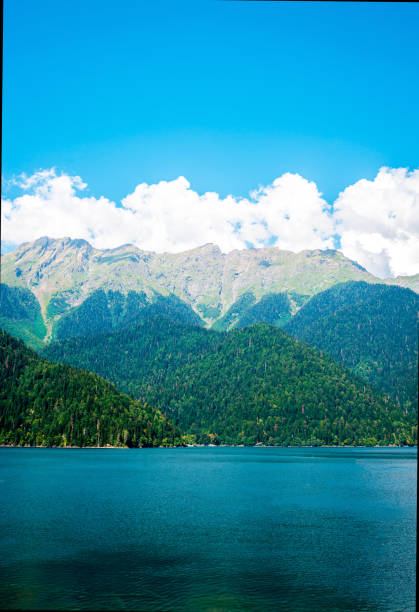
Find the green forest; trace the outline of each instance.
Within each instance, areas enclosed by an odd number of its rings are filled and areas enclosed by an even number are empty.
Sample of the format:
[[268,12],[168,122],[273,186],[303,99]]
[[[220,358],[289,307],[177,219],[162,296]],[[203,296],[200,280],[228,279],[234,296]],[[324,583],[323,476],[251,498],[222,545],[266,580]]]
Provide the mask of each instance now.
[[50,363],[4,331],[0,329],[0,444],[6,445],[31,446],[125,446],[134,447],[177,446],[183,444],[179,431],[162,413],[143,402],[134,400],[121,392],[111,383],[95,374],[66,365]]
[[52,361],[76,364],[107,378],[128,394],[161,410],[175,423],[190,442],[219,444],[320,445],[362,445],[415,444],[417,440],[416,415],[404,409],[327,355],[268,324],[262,324],[222,333],[179,324],[166,317],[154,316],[130,327],[101,334],[71,339],[50,345],[42,354]]
[[[144,292],[138,293],[130,290],[126,296],[118,291],[109,291],[97,290],[78,306],[73,308],[64,314],[53,326],[53,338],[58,340],[71,337],[98,333],[107,330],[129,326],[150,316],[159,314],[168,316],[173,320],[193,325],[203,325],[202,321],[192,308],[173,295],[167,296],[156,294],[151,301]],[[49,315],[54,312],[58,298],[49,302]]]
[[290,291],[279,293],[268,293],[262,296],[258,302],[252,292],[245,292],[228,310],[223,317],[219,319],[213,324],[212,329],[219,331],[228,331],[235,328],[245,327],[260,322],[264,322],[281,327],[291,318],[293,310],[300,307],[309,300],[309,296],[301,295]]
[[[408,445],[417,443],[417,317],[419,298],[413,291],[395,286],[351,281],[337,285],[310,298],[291,293],[266,294],[258,300],[251,292],[243,294],[211,329],[204,329],[202,320],[189,306],[174,295],[149,297],[144,293],[95,290],[81,305],[71,308],[59,293],[48,303],[47,318],[53,322],[54,343],[44,346],[45,328],[39,302],[30,290],[1,284],[2,374],[0,444],[66,446],[159,446],[192,443],[206,444],[329,445]],[[8,334],[22,338],[24,344]],[[40,351],[42,357],[27,347]]]
[[393,400],[407,410],[416,412],[418,397],[417,391],[418,385],[417,365],[418,361],[418,320],[419,296],[410,289],[362,282],[348,282],[340,284],[312,297],[308,303],[302,307],[284,328],[291,335],[325,352],[379,389],[391,395]]
[[28,289],[17,287],[12,287],[0,282],[0,328],[4,329],[14,336],[20,338],[29,346],[37,350],[43,347],[43,340],[46,334],[46,328],[41,313],[41,309],[38,301],[33,293]]

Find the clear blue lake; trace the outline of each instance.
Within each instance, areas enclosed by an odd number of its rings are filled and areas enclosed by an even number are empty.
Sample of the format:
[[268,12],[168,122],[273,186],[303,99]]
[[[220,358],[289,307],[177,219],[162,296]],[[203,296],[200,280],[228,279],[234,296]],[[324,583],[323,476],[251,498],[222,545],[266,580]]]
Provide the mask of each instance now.
[[417,466],[417,448],[220,448],[150,449],[60,449],[0,448],[0,607],[8,609],[110,610],[265,611],[346,611],[409,612],[415,609]]

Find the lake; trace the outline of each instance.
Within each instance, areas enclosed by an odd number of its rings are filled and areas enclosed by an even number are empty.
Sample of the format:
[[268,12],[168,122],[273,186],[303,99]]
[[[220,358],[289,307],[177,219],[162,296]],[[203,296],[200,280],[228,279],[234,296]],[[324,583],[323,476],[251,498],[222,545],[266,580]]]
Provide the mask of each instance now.
[[174,449],[1,449],[0,454],[1,513],[0,518],[0,607],[11,609],[106,609],[218,611],[248,610],[325,611],[414,611],[415,605],[417,449],[375,448],[196,448]]

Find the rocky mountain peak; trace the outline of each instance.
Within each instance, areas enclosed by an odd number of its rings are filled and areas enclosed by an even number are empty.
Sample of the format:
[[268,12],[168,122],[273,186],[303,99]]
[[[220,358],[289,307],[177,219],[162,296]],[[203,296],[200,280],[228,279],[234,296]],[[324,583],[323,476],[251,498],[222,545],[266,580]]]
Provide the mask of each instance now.
[[42,312],[47,313],[49,302],[66,304],[66,308],[78,305],[96,290],[144,293],[148,295],[173,295],[191,307],[208,325],[225,314],[233,304],[246,295],[256,302],[266,295],[277,295],[285,292],[301,296],[301,301],[338,283],[349,281],[386,282],[410,287],[417,291],[418,280],[411,286],[409,278],[381,281],[338,251],[311,250],[294,253],[273,248],[235,250],[224,254],[217,245],[210,243],[179,253],[155,253],[141,250],[131,244],[111,249],[96,249],[86,240],[67,237],[56,239],[44,236],[31,243],[26,243],[2,257],[2,282],[10,286],[25,287],[35,294],[41,305]]

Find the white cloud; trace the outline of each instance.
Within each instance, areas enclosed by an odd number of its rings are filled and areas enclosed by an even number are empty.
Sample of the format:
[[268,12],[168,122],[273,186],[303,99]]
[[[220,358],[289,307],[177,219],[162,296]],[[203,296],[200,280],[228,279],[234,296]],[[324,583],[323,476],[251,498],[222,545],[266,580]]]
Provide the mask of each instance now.
[[41,171],[29,177],[23,175],[14,183],[23,191],[19,197],[2,201],[2,240],[8,245],[33,240],[41,236],[83,238],[98,248],[111,248],[130,242],[145,250],[179,252],[210,242],[217,243],[224,252],[250,245],[257,247],[272,245],[295,252],[306,249],[334,248],[334,233],[341,235],[341,250],[350,258],[356,260],[376,275],[411,274],[419,272],[419,170],[411,173],[403,169],[393,170],[383,168],[374,181],[362,180],[345,189],[336,202],[334,214],[314,183],[296,174],[287,173],[255,191],[246,199],[229,196],[222,198],[215,192],[198,194],[184,177],[151,185],[142,183],[118,205],[104,197],[97,198],[84,196],[86,185],[81,178],[56,173],[54,169]]
[[8,243],[18,244],[36,239],[41,236],[60,237],[65,236],[85,238],[100,248],[106,247],[110,243],[109,235],[113,234],[115,240],[124,242],[125,236],[129,226],[122,210],[105,198],[80,197],[77,193],[86,187],[79,177],[71,177],[67,175],[57,176],[54,171],[42,171],[28,178],[24,177],[20,185],[23,191],[31,190],[31,193],[26,193],[12,200],[2,201],[2,239]]
[[334,244],[332,236],[334,231],[332,219],[330,215],[330,206],[322,198],[314,182],[310,182],[296,174],[287,173],[274,180],[273,184],[255,191],[252,196],[256,203],[255,207],[257,216],[261,223],[266,224],[270,234],[277,237],[275,245],[282,249],[297,251],[308,249],[316,249],[333,248]]
[[200,195],[190,188],[189,182],[183,177],[170,181],[162,181],[157,184],[150,185],[143,183],[137,186],[134,192],[125,197],[122,202],[126,215],[130,216],[135,228],[135,237],[131,240],[141,248],[146,250],[178,252],[192,248],[205,243],[212,242],[218,244],[223,251],[229,251],[235,248],[243,248],[245,245],[234,231],[234,223],[248,214],[249,203],[241,205],[230,196],[222,200],[216,193],[207,193]]
[[415,274],[419,272],[419,170],[410,172],[406,169],[381,168],[373,182],[363,179],[348,187],[341,193],[335,203],[335,210],[336,232],[341,236],[341,250],[349,257],[356,260],[374,274],[380,277]]
[[150,185],[143,183],[122,200],[122,208],[105,198],[83,197],[82,192],[86,186],[79,177],[58,176],[54,170],[38,172],[30,177],[23,176],[18,186],[27,193],[3,203],[3,240],[17,244],[45,235],[56,237],[67,235],[73,238],[85,238],[98,248],[111,248],[130,241],[145,250],[179,252],[210,242],[217,243],[224,252],[251,244],[257,247],[276,242],[279,247],[296,251],[306,248],[323,248],[331,245],[330,236],[333,230],[326,203],[321,199],[316,186],[298,175],[285,174],[271,185],[260,189],[252,194],[253,201],[229,196],[222,198],[216,193],[208,192],[202,195],[191,189],[188,181],[183,177]]

